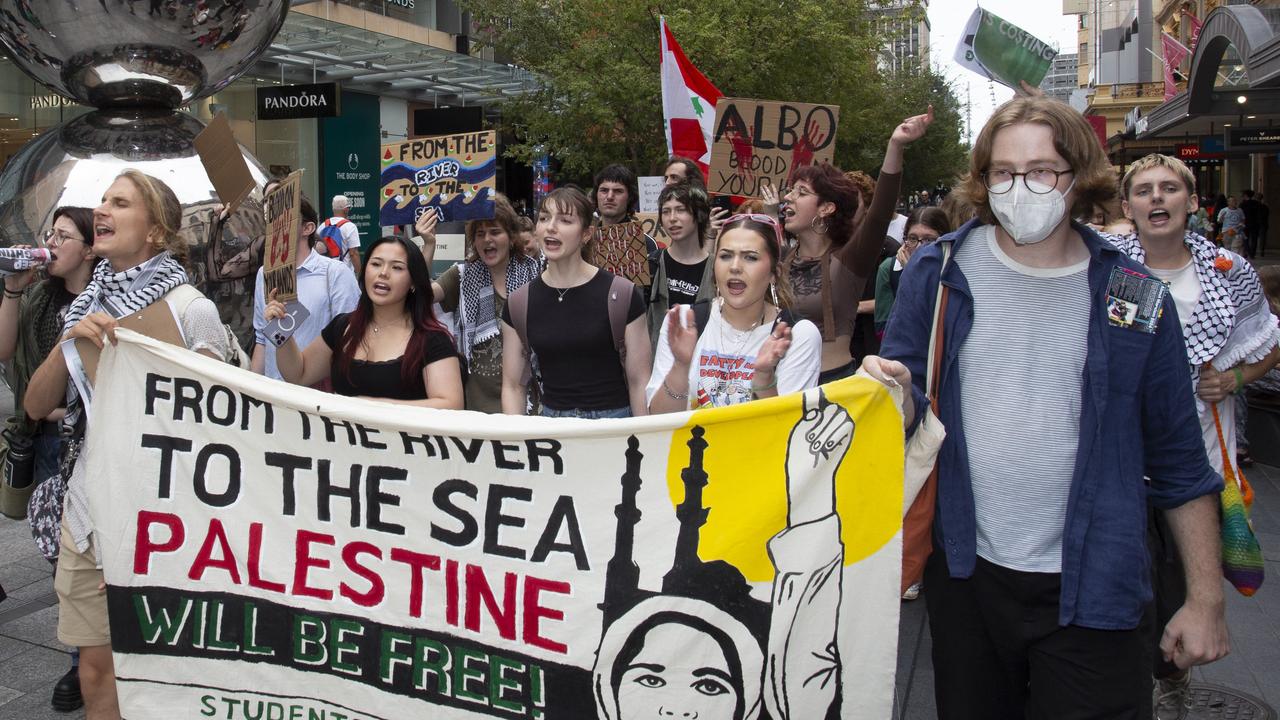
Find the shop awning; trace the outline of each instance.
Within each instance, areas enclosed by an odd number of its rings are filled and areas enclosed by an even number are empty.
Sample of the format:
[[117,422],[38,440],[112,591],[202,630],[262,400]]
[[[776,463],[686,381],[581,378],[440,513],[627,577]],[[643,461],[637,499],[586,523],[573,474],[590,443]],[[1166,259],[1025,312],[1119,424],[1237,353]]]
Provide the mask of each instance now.
[[338,81],[346,88],[430,104],[441,107],[484,105],[533,91],[539,86],[536,77],[527,70],[299,13],[291,13],[278,36],[249,74],[268,82],[287,84]]

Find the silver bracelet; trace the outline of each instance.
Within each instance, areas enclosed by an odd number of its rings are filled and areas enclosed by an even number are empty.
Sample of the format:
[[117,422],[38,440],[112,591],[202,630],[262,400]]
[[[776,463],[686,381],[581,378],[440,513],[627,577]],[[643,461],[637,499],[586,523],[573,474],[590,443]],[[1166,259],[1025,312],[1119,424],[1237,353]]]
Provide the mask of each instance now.
[[667,396],[675,400],[688,400],[689,394],[687,393],[679,394],[672,391],[667,384],[665,378],[662,382],[662,387]]

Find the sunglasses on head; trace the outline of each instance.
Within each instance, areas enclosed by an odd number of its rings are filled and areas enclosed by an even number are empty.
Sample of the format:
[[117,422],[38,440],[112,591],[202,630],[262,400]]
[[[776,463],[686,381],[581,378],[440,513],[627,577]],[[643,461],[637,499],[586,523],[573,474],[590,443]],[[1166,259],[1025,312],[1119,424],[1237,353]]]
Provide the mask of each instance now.
[[724,225],[726,227],[735,221],[748,220],[768,225],[773,228],[775,235],[776,248],[780,251],[783,245],[783,229],[777,218],[768,215],[757,213],[745,213],[743,214],[735,214],[726,219]]

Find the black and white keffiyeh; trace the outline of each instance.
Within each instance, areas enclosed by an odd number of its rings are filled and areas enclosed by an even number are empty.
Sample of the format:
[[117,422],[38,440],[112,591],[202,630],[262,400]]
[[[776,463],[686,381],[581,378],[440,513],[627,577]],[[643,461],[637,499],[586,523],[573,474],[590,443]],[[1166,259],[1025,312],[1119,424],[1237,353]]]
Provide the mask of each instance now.
[[[494,290],[492,277],[487,266],[482,261],[471,261],[460,264],[460,284],[458,317],[460,326],[459,339],[459,351],[469,363],[473,347],[497,335],[500,330],[493,297]],[[513,292],[538,277],[541,269],[538,260],[525,257],[512,257],[507,268],[506,277],[506,294],[509,298]]]
[[[86,316],[102,310],[117,319],[147,307],[176,287],[188,281],[188,276],[181,264],[165,251],[124,272],[113,272],[110,262],[97,263],[88,286],[69,305],[65,315],[63,329],[63,335]],[[68,382],[67,403],[64,425],[75,428],[81,416],[81,402],[74,382]]]
[[[1198,234],[1188,231],[1183,240],[1190,252],[1202,292],[1191,318],[1182,318],[1188,357],[1194,375],[1198,377],[1200,367],[1209,361],[1221,372],[1242,363],[1261,361],[1280,340],[1280,329],[1271,311],[1257,274],[1248,261],[1239,255],[1216,245]],[[1135,260],[1145,263],[1145,252],[1135,233],[1123,236],[1103,235],[1106,239]],[[1218,258],[1225,259],[1220,264],[1227,269],[1219,269]]]

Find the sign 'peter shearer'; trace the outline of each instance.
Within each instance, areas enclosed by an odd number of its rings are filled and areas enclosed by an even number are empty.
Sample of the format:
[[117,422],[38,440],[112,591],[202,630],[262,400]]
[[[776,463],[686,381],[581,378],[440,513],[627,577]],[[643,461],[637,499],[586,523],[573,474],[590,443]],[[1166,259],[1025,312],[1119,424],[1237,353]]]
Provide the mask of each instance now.
[[90,485],[95,541],[103,563],[122,714],[134,720],[207,717],[241,718],[622,720],[666,709],[674,716],[716,720],[775,718],[882,718],[891,715],[897,632],[903,469],[903,417],[886,388],[866,378],[851,378],[807,392],[743,405],[597,423],[409,408],[286,385],[123,330],[103,355],[84,459],[102,470]]
[[323,117],[334,117],[340,114],[340,95],[337,84],[331,82],[317,84],[258,87],[257,92],[257,115],[260,120],[295,119]]

